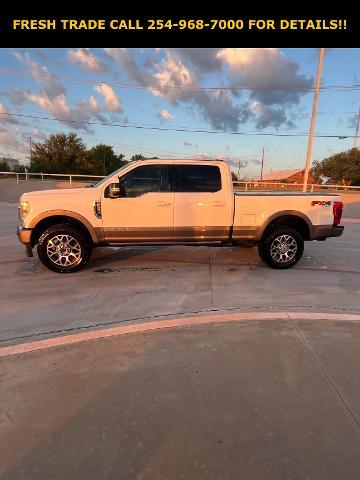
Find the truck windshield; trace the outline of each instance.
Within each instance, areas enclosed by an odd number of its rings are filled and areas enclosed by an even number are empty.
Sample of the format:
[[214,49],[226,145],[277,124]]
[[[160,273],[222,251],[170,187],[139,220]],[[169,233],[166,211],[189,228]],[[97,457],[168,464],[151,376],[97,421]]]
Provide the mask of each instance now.
[[110,178],[114,175],[117,174],[121,173],[124,169],[128,167],[130,162],[121,167],[117,170],[113,172],[104,178],[102,179],[98,182],[92,185],[92,188],[97,187],[101,185],[107,181]]

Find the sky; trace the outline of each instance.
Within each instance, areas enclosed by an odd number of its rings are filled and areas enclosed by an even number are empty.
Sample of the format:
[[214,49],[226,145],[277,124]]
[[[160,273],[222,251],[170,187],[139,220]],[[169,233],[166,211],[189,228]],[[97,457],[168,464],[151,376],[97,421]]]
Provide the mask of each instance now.
[[[240,177],[249,179],[259,177],[262,152],[264,148],[264,172],[302,167],[306,163],[307,137],[297,135],[309,132],[319,49],[256,48],[193,48],[126,49],[122,48],[89,49],[85,48],[45,49],[0,49],[0,155],[19,159],[25,165],[29,158],[29,136],[35,142],[42,141],[52,133],[73,131],[82,137],[88,147],[101,143],[112,145],[116,153],[123,153],[127,159],[138,152],[148,157],[171,158],[220,158],[227,161],[236,173],[240,167]],[[353,139],[338,137],[354,135],[360,102],[360,49],[327,49],[324,62],[315,133],[319,135],[334,135],[335,138],[314,138],[312,162],[352,147]]]

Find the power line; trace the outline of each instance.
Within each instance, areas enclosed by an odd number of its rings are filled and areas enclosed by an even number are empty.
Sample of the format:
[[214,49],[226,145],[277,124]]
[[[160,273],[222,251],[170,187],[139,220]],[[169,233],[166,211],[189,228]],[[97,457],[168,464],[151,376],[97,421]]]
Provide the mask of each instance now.
[[[115,81],[83,79],[76,77],[68,77],[51,74],[45,75],[36,75],[36,80],[54,80],[58,79],[71,82],[94,85],[107,84],[116,86],[120,88],[151,89],[169,91],[185,90],[199,92],[235,91],[247,90],[256,91],[280,91],[299,92],[310,93],[315,91],[314,87],[288,87],[279,85],[266,87],[266,86],[245,85],[241,86],[227,86],[223,85],[217,86],[203,87],[192,85],[161,85],[154,83],[141,82],[137,83]],[[337,85],[324,85],[320,87],[320,91],[355,91],[360,90],[360,84],[355,84],[343,85],[339,84]],[[0,73],[6,73],[15,76],[34,76],[29,72],[20,70],[0,68]]]
[[[333,112],[318,112],[317,115],[334,115],[338,116],[345,115],[354,115],[358,114],[358,111],[353,111],[337,112],[331,111]],[[145,113],[150,114],[154,116],[159,117],[159,113],[152,110],[126,109],[126,112]],[[205,113],[192,111],[191,109],[186,108],[184,109],[180,109],[181,113],[185,113],[189,115],[194,115],[204,117],[206,116]],[[291,112],[285,114],[288,116],[293,116],[297,117],[310,116],[312,112],[308,111],[304,111],[306,112],[301,112],[293,113]],[[43,111],[31,109],[21,107],[21,111],[41,115]],[[131,123],[130,121],[126,123]]]
[[[181,132],[196,133],[219,134],[226,134],[248,136],[263,136],[286,137],[303,137],[308,136],[308,133],[298,133],[290,134],[292,133],[259,132],[244,132],[229,130],[220,131],[222,130],[190,129],[175,127],[168,127],[144,125],[137,124],[97,122],[93,121],[84,121],[69,119],[54,118],[30,115],[18,114],[7,112],[0,112],[0,115],[14,116],[19,117],[61,122],[78,124],[103,126],[123,128],[130,128],[148,130]],[[316,134],[313,136],[320,138],[337,138],[341,139],[350,138],[354,138],[354,135],[334,134]]]
[[[183,158],[192,158],[195,154],[183,153],[178,151],[176,152],[169,150],[165,150],[157,148],[150,148],[147,146],[136,144],[138,145],[134,145],[127,143],[110,144],[105,142],[107,141],[102,137],[87,134],[81,136],[92,140],[96,139],[103,143],[119,150],[124,148],[128,150],[132,150],[134,152],[149,152],[146,154],[154,156],[158,154],[172,156],[176,155],[177,157],[181,156]],[[240,159],[245,160],[257,158],[260,156],[254,153],[254,155],[240,156],[236,156],[236,159]],[[59,132],[58,131],[45,128],[37,126],[34,130],[42,130],[45,132],[56,134]],[[214,158],[216,158],[220,155],[214,155]]]

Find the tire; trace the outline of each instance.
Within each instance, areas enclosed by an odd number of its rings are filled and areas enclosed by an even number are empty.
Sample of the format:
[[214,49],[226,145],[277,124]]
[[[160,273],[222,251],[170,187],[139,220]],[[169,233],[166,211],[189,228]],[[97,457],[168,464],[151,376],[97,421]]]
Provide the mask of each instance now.
[[44,266],[53,271],[59,273],[73,273],[83,268],[90,258],[92,249],[90,243],[84,234],[77,228],[69,223],[65,223],[52,226],[42,233],[37,244],[37,250],[38,256]]
[[290,227],[279,227],[266,233],[258,246],[259,255],[262,261],[272,268],[277,269],[285,269],[290,268],[296,264],[299,261],[303,254],[304,248],[304,241],[298,231]]

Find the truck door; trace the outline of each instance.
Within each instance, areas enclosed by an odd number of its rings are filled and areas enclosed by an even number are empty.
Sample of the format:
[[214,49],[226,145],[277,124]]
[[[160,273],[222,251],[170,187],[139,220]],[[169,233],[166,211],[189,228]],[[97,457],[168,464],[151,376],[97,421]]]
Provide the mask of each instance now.
[[175,191],[174,218],[174,238],[178,241],[210,241],[225,240],[229,238],[230,230],[230,226],[233,222],[230,218],[231,205],[229,205],[229,185],[223,181],[219,165],[211,165],[185,164],[183,165],[176,165],[174,169]]
[[[138,242],[152,242],[173,241],[173,233],[174,193],[172,186],[171,173],[168,165],[147,164],[136,167],[122,176],[118,184],[108,186],[104,191],[102,202],[103,233],[106,241],[115,243]],[[120,197],[110,198],[109,193],[109,188],[118,188],[120,192]]]

